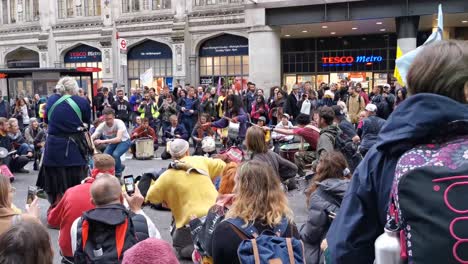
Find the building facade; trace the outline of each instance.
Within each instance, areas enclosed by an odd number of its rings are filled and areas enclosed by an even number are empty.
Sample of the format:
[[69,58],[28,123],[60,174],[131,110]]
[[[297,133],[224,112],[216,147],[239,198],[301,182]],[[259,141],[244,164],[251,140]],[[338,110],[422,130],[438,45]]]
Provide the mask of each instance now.
[[[100,86],[129,88],[144,85],[156,87],[191,84],[234,86],[238,89],[245,87],[248,80],[253,82],[265,90],[275,85],[309,81],[314,83],[335,81],[341,78],[363,78],[371,86],[389,79],[394,67],[395,52],[397,43],[405,52],[416,47],[418,34],[431,31],[433,21],[420,23],[437,12],[437,1],[424,0],[412,1],[325,1],[280,0],[42,0],[0,0],[0,68],[100,68],[93,75],[93,83],[88,79],[80,79],[80,85],[91,94]],[[35,81],[42,76],[31,76],[31,78],[9,79],[8,83],[13,95],[31,95],[37,92]],[[372,29],[358,30],[350,29],[331,35],[321,29],[337,27],[347,27],[353,23],[374,23],[381,20],[390,25],[385,32]],[[468,2],[463,0],[449,0],[444,2],[448,14],[467,19]],[[461,22],[448,29],[450,37],[467,39],[466,24]],[[54,86],[54,80],[43,80],[48,87],[40,93],[50,93]],[[0,86],[5,94],[6,80],[0,80]],[[153,76],[147,83],[142,83],[143,76]]]

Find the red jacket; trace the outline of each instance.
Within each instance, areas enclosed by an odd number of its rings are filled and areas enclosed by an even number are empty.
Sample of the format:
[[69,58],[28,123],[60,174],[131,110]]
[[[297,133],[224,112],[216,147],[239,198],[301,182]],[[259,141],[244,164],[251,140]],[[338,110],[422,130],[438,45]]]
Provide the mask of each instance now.
[[141,126],[137,127],[139,128],[134,129],[131,135],[131,138],[132,140],[140,138],[149,137],[153,138],[154,142],[157,143],[158,141],[156,134],[153,128],[150,127],[144,128]]
[[90,192],[91,184],[95,179],[89,179],[84,183],[68,189],[57,206],[49,212],[47,219],[48,223],[51,227],[60,228],[59,235],[59,246],[63,255],[67,257],[73,257],[73,251],[72,253],[70,230],[73,222],[85,212],[96,207],[91,202],[91,197]]

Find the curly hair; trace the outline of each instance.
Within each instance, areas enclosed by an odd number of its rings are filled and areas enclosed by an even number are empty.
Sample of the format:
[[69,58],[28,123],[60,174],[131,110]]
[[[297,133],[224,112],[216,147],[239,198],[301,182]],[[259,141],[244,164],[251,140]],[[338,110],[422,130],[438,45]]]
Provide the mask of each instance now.
[[284,216],[291,222],[293,218],[292,210],[289,207],[287,198],[281,186],[279,178],[274,176],[273,169],[265,163],[257,161],[249,161],[240,165],[237,171],[236,183],[234,188],[235,200],[231,208],[225,218],[233,218],[238,217],[244,220],[246,223],[258,221],[269,226],[274,226],[280,223]]

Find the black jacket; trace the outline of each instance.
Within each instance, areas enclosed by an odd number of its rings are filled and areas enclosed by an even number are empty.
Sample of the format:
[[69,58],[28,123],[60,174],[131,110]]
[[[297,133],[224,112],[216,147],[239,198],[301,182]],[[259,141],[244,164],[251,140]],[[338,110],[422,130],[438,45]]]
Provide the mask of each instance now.
[[121,101],[117,100],[112,104],[112,108],[113,108],[116,114],[116,118],[120,119],[125,122],[129,120],[130,113],[132,109],[130,104],[129,102],[125,100]]
[[284,109],[284,113],[288,113],[292,118],[296,118],[299,114],[300,112],[300,108],[299,108],[297,99],[295,95],[292,92],[288,95]]
[[328,212],[338,213],[340,204],[349,185],[350,180],[343,180],[335,178],[331,178],[318,183],[317,190],[312,193],[309,199],[309,211],[306,223],[300,228],[300,233],[301,239],[304,243],[306,262],[312,264],[320,263],[319,262],[321,254],[320,245],[322,241],[325,237],[331,224],[332,218],[329,217]]

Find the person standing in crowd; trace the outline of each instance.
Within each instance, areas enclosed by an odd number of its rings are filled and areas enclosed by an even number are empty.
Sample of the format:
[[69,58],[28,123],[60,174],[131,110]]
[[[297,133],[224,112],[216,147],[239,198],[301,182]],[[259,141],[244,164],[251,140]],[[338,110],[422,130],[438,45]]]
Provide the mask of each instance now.
[[102,90],[102,97],[100,96],[96,99],[100,99],[99,100],[97,105],[99,113],[103,113],[101,112],[106,108],[111,107],[114,102],[114,97],[112,92],[110,92],[108,87],[103,87]]
[[215,122],[209,122],[205,124],[206,126],[210,125],[217,128],[224,128],[228,127],[230,122],[239,123],[239,129],[238,133],[237,138],[234,143],[236,145],[241,145],[245,137],[247,127],[248,117],[242,106],[241,99],[236,95],[229,95],[226,100],[226,110],[224,114],[224,117],[219,120]]
[[200,111],[207,114],[211,117],[210,120],[215,117],[216,117],[216,109],[214,101],[214,96],[210,93],[205,93],[205,94],[200,104]]
[[16,102],[13,115],[18,121],[18,124],[20,128],[20,130],[23,130],[29,125],[30,121],[30,110],[28,105],[25,99],[23,98],[18,98]]
[[157,131],[157,124],[158,118],[160,113],[156,103],[151,98],[150,93],[146,92],[145,91],[143,99],[138,108],[138,112],[139,112],[142,119],[146,117],[149,121],[150,122],[150,126],[156,131]]
[[161,93],[159,97],[158,98],[158,107],[159,109],[162,105],[165,99],[167,99],[167,98],[170,94],[170,90],[168,86],[166,84],[163,88]]
[[162,124],[162,128],[163,134],[171,124],[169,119],[171,115],[176,115],[178,111],[177,108],[177,104],[174,99],[174,97],[172,94],[168,93],[165,97],[165,98],[162,102],[161,107],[160,105],[159,110]]
[[[108,174],[99,174],[90,186],[91,201],[96,207],[83,213],[82,217],[76,219],[71,226],[71,245],[75,263],[87,263],[89,259],[102,263],[118,263],[125,251],[140,241],[150,238],[161,238],[160,234],[151,219],[147,217],[142,208],[144,198],[141,194],[138,187],[135,185],[135,191],[131,196],[122,191],[120,183],[118,179],[112,175]],[[117,235],[122,228],[120,227],[125,227],[131,223],[133,227],[134,234],[127,235],[123,238]],[[108,248],[112,248],[112,245],[120,245],[120,243],[124,244],[115,250],[102,250]],[[101,246],[101,252],[98,252],[99,248],[94,249],[86,246],[89,243],[97,247]],[[124,199],[128,202],[129,209],[126,208],[123,203]],[[98,238],[95,240],[105,239],[102,241],[98,241],[88,240],[88,238]]]
[[220,90],[220,94],[217,99],[216,103],[217,115],[218,118],[222,118],[224,114],[224,109],[226,94],[226,90],[225,88],[221,88]]
[[[265,163],[273,169],[274,175],[284,182],[296,176],[298,170],[297,166],[293,163],[283,158],[276,153],[268,149],[268,146],[265,142],[265,133],[263,129],[256,126],[252,126],[247,130],[245,143],[250,155],[250,160],[256,160]],[[294,181],[290,181],[290,184],[288,184],[288,189],[293,189],[296,187]]]
[[[80,128],[85,124],[90,124],[91,109],[87,101],[77,95],[78,89],[78,85],[75,79],[71,77],[63,77],[57,84],[56,88],[58,93],[49,97],[46,108],[47,115],[45,120],[48,125],[48,135],[46,141],[43,157],[42,165],[40,169],[36,185],[44,190],[47,194],[52,209],[57,204],[64,193],[69,188],[79,184],[88,175],[88,155],[90,154],[88,150],[84,132],[80,132]],[[81,112],[81,116],[73,109],[78,108]]]
[[8,102],[4,100],[3,96],[0,92],[0,117],[3,117],[8,119],[10,116],[10,107]]
[[[251,161],[241,164],[238,168],[235,183],[234,194],[235,198],[231,207],[226,216],[226,219],[240,219],[246,224],[251,224],[257,229],[259,234],[267,230],[271,231],[286,218],[288,222],[288,226],[282,236],[285,237],[293,237],[299,240],[299,234],[296,226],[293,220],[293,215],[292,211],[289,207],[287,197],[281,187],[279,177],[271,177],[274,173],[273,169],[263,162],[255,161]],[[212,245],[213,263],[232,263],[236,264],[240,263],[237,253],[239,245],[244,239],[239,236],[235,229],[236,227],[228,221],[225,220],[217,225],[213,234]]]
[[288,95],[284,108],[284,113],[288,113],[291,117],[293,119],[294,119],[299,116],[300,110],[298,106],[298,102],[300,101],[299,89],[299,85],[295,84],[292,89],[291,93]]
[[407,95],[407,91],[406,88],[399,88],[396,92],[396,98],[395,105],[394,109],[395,108],[406,99]]
[[148,92],[151,100],[155,103],[157,103],[158,99],[157,101],[158,98],[157,97],[156,89],[152,87],[148,89]]
[[201,101],[205,95],[205,94],[204,90],[202,86],[198,86],[197,88],[197,92],[196,96],[199,101]]
[[[194,248],[190,233],[190,228],[186,226],[193,217],[205,217],[212,205],[214,205],[218,194],[212,181],[222,173],[226,165],[222,160],[218,159],[209,158],[202,156],[189,156],[189,144],[186,140],[180,139],[175,139],[170,146],[170,153],[173,160],[178,161],[174,167],[170,168],[163,173],[149,189],[146,197],[146,201],[154,204],[164,203],[168,205],[171,211],[175,221],[176,229],[172,237],[173,246],[180,258],[187,259],[191,259]],[[217,263],[225,263],[223,262],[214,262]]]
[[50,240],[50,237],[45,227],[41,224],[39,220],[29,219],[21,219],[16,223],[14,224],[0,236],[0,263],[45,264],[52,264],[54,254]]
[[362,130],[361,143],[359,147],[359,150],[362,156],[365,156],[369,149],[376,143],[381,129],[385,123],[385,120],[377,116],[376,117],[377,107],[373,104],[368,104],[365,109],[367,117],[363,121]]
[[270,106],[270,114],[272,122],[272,124],[275,124],[279,122],[277,121],[283,117],[281,116],[285,113],[284,111],[284,107],[286,103],[286,99],[287,95],[284,91],[279,91],[276,95],[274,99],[274,100]]
[[265,101],[263,96],[260,95],[256,97],[256,101],[253,103],[250,114],[251,118],[253,123],[256,123],[260,117],[261,116],[265,117],[266,118],[268,117],[269,109],[269,108]]
[[70,233],[73,222],[85,212],[96,207],[91,200],[91,192],[90,194],[91,185],[94,181],[97,175],[101,173],[107,173],[113,175],[115,172],[115,162],[111,155],[105,154],[95,154],[93,160],[94,168],[91,173],[91,177],[87,177],[82,184],[69,188],[64,194],[61,200],[56,207],[49,211],[47,215],[47,223],[50,227],[59,229],[59,239],[58,243],[60,248],[60,254],[62,257],[62,263],[72,263],[74,262]]
[[304,141],[309,144],[309,149],[300,150],[294,154],[294,161],[298,168],[298,175],[302,177],[305,176],[305,168],[307,164],[311,164],[316,158],[316,154],[317,146],[320,135],[320,130],[316,127],[310,124],[310,115],[301,114],[296,118],[297,128],[293,129],[289,129],[273,128],[271,132],[287,135],[297,135],[301,137],[301,142]]
[[124,92],[122,89],[118,89],[116,93],[117,96],[116,101],[112,104],[112,108],[115,112],[116,114],[116,118],[117,118],[123,121],[126,125],[128,128],[129,124],[131,111],[131,106],[129,102],[124,99]]
[[362,85],[361,83],[357,83],[355,87],[357,89],[355,89],[358,94],[364,99],[365,105],[366,105],[370,102],[368,94],[363,90]]
[[[404,153],[421,144],[428,144],[441,139],[445,141],[454,139],[459,136],[466,135],[467,127],[466,123],[468,110],[468,46],[466,41],[438,41],[424,47],[411,64],[407,77],[408,93],[412,95],[397,107],[381,130],[376,143],[369,151],[353,176],[349,189],[343,200],[340,210],[332,224],[327,236],[328,246],[331,263],[373,263],[375,258],[373,245],[376,239],[383,231],[386,224],[390,193],[394,182],[395,170],[398,161]],[[460,131],[455,130],[449,133],[441,127],[447,127],[456,120],[459,125]],[[463,151],[456,154],[462,160]],[[445,249],[451,248],[454,244],[446,245]],[[432,248],[437,251],[441,248]]]
[[267,103],[271,110],[271,105],[272,105],[276,98],[277,93],[281,90],[280,89],[278,86],[273,86],[275,87],[270,88],[270,97],[268,99]]
[[349,89],[349,95],[348,99],[346,103],[350,120],[351,123],[356,127],[359,121],[359,113],[364,110],[366,104],[365,100],[358,92],[356,86],[350,86]]
[[332,106],[332,108],[335,114],[334,123],[338,126],[342,133],[340,135],[341,137],[344,141],[351,140],[355,143],[358,143],[360,140],[359,135],[358,137],[354,127],[346,118],[346,116],[343,111],[340,107],[336,105],[337,106]]
[[181,100],[179,105],[178,106],[181,112],[180,117],[181,124],[184,125],[185,129],[190,133],[193,129],[198,118],[198,111],[200,103],[200,102],[196,96],[195,92],[195,88],[191,86],[188,90],[187,95],[186,97]]
[[[126,127],[123,121],[115,118],[115,111],[111,108],[106,108],[102,113],[104,117],[105,122],[101,123],[91,137],[97,147],[102,144],[107,144],[107,146],[103,153],[111,155],[115,161],[115,176],[121,177],[125,167],[121,162],[121,156],[125,154],[129,149],[131,145],[131,141]],[[106,139],[99,139],[101,135]]]
[[130,97],[129,102],[132,107],[133,115],[135,116],[131,119],[134,123],[135,121],[136,116],[138,116],[138,111],[140,104],[142,101],[143,97],[141,93],[141,89],[139,88],[133,88],[132,87],[133,91],[131,89],[132,94]]
[[159,148],[157,135],[153,128],[152,129],[149,125],[149,121],[147,118],[143,118],[141,126],[140,126],[132,131],[131,138],[131,151],[133,155],[133,158],[136,159],[136,144],[138,143],[135,141],[141,138],[149,138],[153,140],[153,151],[155,151]]
[[[39,214],[38,199],[37,196],[27,208],[27,213],[23,213],[19,210],[13,205],[13,199],[16,192],[16,188],[11,185],[10,180],[2,175],[0,178],[0,235],[7,231],[12,225],[15,219],[18,220],[34,220],[39,221]],[[0,259],[1,261],[1,254]]]
[[308,264],[319,264],[323,252],[321,252],[320,245],[325,238],[332,220],[338,212],[342,200],[348,188],[351,176],[345,157],[340,152],[332,151],[323,155],[318,162],[316,175],[314,176],[314,180],[306,192],[308,209],[309,211],[306,223],[300,229],[301,240],[304,242],[305,254],[305,259]]
[[245,109],[245,110],[247,113],[251,113],[252,108],[252,104],[255,102],[256,94],[256,86],[254,83],[248,82],[247,86],[247,90],[244,96],[243,97],[244,101],[243,101]]

